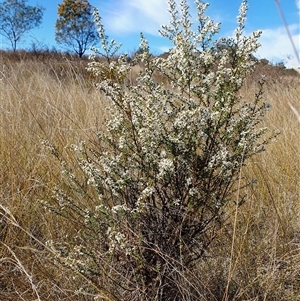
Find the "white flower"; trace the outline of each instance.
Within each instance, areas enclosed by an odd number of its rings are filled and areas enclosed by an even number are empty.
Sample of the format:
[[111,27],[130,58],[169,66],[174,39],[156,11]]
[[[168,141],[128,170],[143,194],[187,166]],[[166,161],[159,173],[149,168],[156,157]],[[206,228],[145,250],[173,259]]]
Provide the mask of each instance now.
[[169,174],[173,172],[174,166],[173,161],[171,159],[167,158],[162,158],[159,163],[159,171],[158,178],[162,178],[167,174]]
[[116,205],[112,207],[111,211],[114,213],[125,212],[130,211],[130,209],[125,205]]

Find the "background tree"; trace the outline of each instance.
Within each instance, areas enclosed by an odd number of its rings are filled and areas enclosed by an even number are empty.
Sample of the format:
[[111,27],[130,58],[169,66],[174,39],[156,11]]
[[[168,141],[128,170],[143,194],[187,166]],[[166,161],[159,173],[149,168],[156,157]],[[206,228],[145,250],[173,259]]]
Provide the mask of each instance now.
[[92,45],[97,39],[97,33],[93,18],[93,8],[87,0],[64,0],[58,7],[58,18],[55,25],[56,31],[56,39],[57,43],[66,45],[74,50],[80,57],[84,54],[88,47]]
[[13,51],[15,51],[17,47],[17,43],[25,33],[38,26],[41,24],[43,13],[44,8],[41,6],[32,6],[26,5],[27,0],[5,0],[0,2],[0,34],[9,40],[11,44]]

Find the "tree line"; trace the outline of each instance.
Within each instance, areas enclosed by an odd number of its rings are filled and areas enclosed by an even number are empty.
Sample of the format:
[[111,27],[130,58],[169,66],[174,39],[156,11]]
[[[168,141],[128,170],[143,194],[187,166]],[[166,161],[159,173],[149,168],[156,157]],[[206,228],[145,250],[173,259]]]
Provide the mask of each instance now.
[[[58,17],[55,24],[55,39],[58,44],[66,46],[70,50],[78,54],[79,57],[82,57],[86,50],[97,41],[97,32],[93,17],[93,6],[86,0],[63,0],[61,4],[58,5]],[[0,33],[10,44],[13,51],[17,51],[17,44],[25,34],[31,30],[40,26],[42,22],[43,15],[45,8],[40,5],[32,6],[27,4],[27,0],[5,0],[0,2]]]

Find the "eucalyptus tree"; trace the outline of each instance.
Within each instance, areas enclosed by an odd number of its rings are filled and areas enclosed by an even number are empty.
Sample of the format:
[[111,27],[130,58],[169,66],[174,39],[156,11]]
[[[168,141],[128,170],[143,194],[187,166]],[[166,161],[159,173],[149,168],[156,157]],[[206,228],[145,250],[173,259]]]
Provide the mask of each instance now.
[[81,57],[82,57],[86,50],[97,41],[97,32],[95,24],[93,18],[93,8],[90,3],[86,0],[64,0],[58,7],[58,18],[55,25],[56,31],[55,38],[57,43],[66,45],[66,46],[74,51]]
[[17,44],[25,33],[36,27],[40,25],[42,21],[44,7],[38,5],[36,6],[31,6],[26,4],[27,0],[5,0],[0,2],[0,34],[6,38],[10,43],[14,52],[17,48]]

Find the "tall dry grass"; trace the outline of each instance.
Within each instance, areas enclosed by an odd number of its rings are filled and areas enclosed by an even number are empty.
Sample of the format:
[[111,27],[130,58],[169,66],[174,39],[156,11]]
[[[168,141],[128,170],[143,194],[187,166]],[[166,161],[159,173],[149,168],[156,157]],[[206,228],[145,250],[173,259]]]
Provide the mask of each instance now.
[[[2,70],[0,84],[0,158],[1,165],[0,184],[1,205],[9,209],[10,214],[1,210],[0,281],[0,300],[31,300],[35,294],[29,281],[28,274],[40,293],[41,300],[63,300],[75,293],[69,291],[79,285],[69,285],[65,272],[53,265],[53,260],[48,261],[48,253],[43,245],[46,240],[59,237],[63,239],[72,229],[68,229],[68,224],[56,220],[54,215],[44,210],[39,201],[49,197],[49,192],[60,180],[59,163],[53,160],[45,151],[42,146],[41,140],[46,139],[54,143],[62,153],[66,145],[78,142],[83,139],[88,141],[96,128],[96,123],[101,124],[105,113],[99,92],[92,89],[90,83],[85,78],[83,62],[75,63],[62,57],[56,58],[51,58],[41,61],[36,58],[15,59],[2,53],[1,60]],[[27,234],[31,234],[42,242],[39,243]],[[16,224],[12,223],[12,216],[15,220]],[[21,269],[19,262],[24,265]]]
[[[75,168],[76,163],[65,147],[83,140],[93,143],[95,131],[100,130],[105,116],[105,99],[92,87],[91,82],[84,70],[85,61],[79,61],[69,58],[45,56],[16,59],[3,53],[0,58],[2,67],[0,85],[0,160],[1,164],[0,183],[0,300],[93,300],[92,289],[87,281],[60,265],[47,248],[46,240],[66,240],[71,235],[76,235],[77,230],[70,226],[68,221],[43,208],[41,201],[51,197],[51,188],[61,184],[60,164],[45,152],[41,140],[46,139],[53,142]],[[236,211],[235,218],[228,220],[228,224],[219,239],[214,242],[208,255],[199,267],[199,277],[202,287],[206,287],[207,293],[202,295],[204,300],[300,300],[300,234],[299,205],[300,161],[299,122],[289,107],[289,103],[299,112],[299,99],[300,91],[299,78],[294,74],[260,66],[259,72],[267,72],[269,76],[264,95],[266,101],[270,103],[271,110],[266,119],[266,126],[280,131],[277,141],[268,146],[267,151],[253,158],[250,164],[242,170],[242,179],[255,179],[257,182],[236,193],[239,200],[244,194],[244,203],[228,209]],[[245,97],[250,98],[255,88],[253,81],[249,81],[244,88]],[[86,288],[84,295],[79,288]]]
[[247,187],[241,194],[245,194],[245,204],[239,208],[236,220],[232,221],[235,228],[235,237],[230,236],[229,241],[234,241],[233,253],[230,276],[233,284],[236,280],[239,287],[238,297],[242,300],[300,300],[300,210],[300,157],[299,124],[297,118],[291,110],[288,104],[292,103],[299,111],[299,78],[292,78],[288,76],[279,78],[266,86],[265,99],[272,106],[265,122],[267,127],[281,131],[276,141],[268,146],[266,152],[252,158],[251,163],[241,172],[249,182],[253,178],[256,182],[252,185]]

